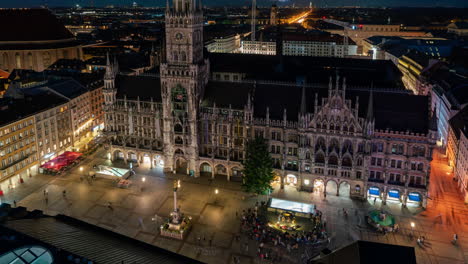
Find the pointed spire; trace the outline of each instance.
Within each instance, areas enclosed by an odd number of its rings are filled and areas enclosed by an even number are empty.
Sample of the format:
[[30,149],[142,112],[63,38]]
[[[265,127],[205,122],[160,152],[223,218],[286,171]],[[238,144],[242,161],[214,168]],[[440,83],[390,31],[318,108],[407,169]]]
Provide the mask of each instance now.
[[107,52],[106,57],[106,64],[105,79],[109,79],[107,80],[113,79],[113,71],[114,73],[113,67],[110,62],[109,53],[110,52]]
[[346,77],[343,78],[342,91],[342,98],[345,99],[346,99]]
[[270,117],[270,113],[269,108],[267,105],[266,112],[266,119],[268,125],[269,123]]
[[169,11],[170,9],[169,0],[166,0],[166,11]]
[[369,122],[373,121],[374,118],[373,113],[373,84],[372,82],[369,98],[368,107],[367,111],[366,120]]
[[301,114],[305,114],[307,110],[306,107],[306,98],[305,85],[305,81],[304,84],[302,88],[302,93],[300,109]]
[[436,112],[437,114],[437,105],[435,105],[434,110],[433,110],[430,122],[430,126],[429,129],[433,131],[437,131],[438,129],[438,120]]
[[318,110],[318,93],[315,93],[314,109],[314,114],[316,114]]

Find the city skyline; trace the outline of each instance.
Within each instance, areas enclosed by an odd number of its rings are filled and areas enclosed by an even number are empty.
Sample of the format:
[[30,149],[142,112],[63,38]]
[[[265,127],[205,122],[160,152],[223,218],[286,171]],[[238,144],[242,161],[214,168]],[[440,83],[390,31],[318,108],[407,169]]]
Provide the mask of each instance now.
[[[331,1],[321,0],[312,1],[306,0],[282,0],[278,1],[268,0],[259,0],[256,5],[263,6],[268,6],[274,3],[285,5],[308,6],[311,1],[314,6],[323,7],[338,7],[349,6],[372,7],[468,7],[468,2],[453,0],[442,1],[438,0],[417,0],[409,2],[402,0],[376,0],[372,1],[360,0],[335,0]],[[90,6],[93,2],[94,6],[101,7],[109,5],[124,6],[131,6],[133,2],[135,2],[140,5],[149,7],[154,6],[165,6],[165,0],[141,0],[137,1],[129,0],[25,0],[20,2],[7,0],[4,0],[0,2],[0,8],[16,8],[39,7],[37,6],[47,5],[51,7],[69,7],[75,5]],[[252,1],[244,0],[237,1],[234,5],[232,1],[224,0],[206,0],[202,3],[207,6],[248,6]]]

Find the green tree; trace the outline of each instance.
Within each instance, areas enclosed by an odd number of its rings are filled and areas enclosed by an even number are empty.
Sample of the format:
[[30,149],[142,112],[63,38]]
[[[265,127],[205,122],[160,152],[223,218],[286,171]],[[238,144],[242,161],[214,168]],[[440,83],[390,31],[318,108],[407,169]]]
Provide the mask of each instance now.
[[245,159],[243,163],[243,187],[245,191],[258,194],[267,194],[273,190],[271,183],[274,179],[273,168],[273,161],[270,154],[268,150],[268,146],[264,138],[256,138],[248,141],[246,148],[246,155]]

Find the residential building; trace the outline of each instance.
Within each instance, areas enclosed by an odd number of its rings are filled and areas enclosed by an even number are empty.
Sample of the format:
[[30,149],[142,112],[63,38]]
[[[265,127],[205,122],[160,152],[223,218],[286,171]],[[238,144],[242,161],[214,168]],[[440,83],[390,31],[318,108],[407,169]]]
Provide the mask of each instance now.
[[468,36],[468,22],[456,22],[449,24],[447,27],[447,32],[455,34],[459,36]]
[[449,164],[453,170],[453,175],[455,180],[457,180],[458,186],[463,196],[465,203],[468,203],[468,130],[467,126],[468,122],[468,107],[464,107],[463,109],[452,118],[451,117],[450,122],[449,135],[447,145],[447,155]]

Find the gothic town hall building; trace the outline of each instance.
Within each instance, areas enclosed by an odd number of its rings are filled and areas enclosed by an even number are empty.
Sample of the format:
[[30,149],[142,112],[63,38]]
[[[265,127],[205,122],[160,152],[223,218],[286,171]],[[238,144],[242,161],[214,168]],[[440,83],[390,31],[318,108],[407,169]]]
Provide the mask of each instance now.
[[165,21],[166,27],[165,54],[160,65],[150,73],[133,76],[119,74],[118,66],[109,59],[105,79],[105,133],[112,159],[118,159],[154,168],[160,167],[165,171],[185,174],[195,177],[223,177],[232,181],[242,181],[242,163],[246,142],[255,136],[267,139],[280,187],[293,186],[299,191],[316,191],[330,195],[344,195],[356,198],[375,198],[407,205],[426,206],[432,153],[436,138],[436,121],[429,109],[429,97],[411,95],[401,83],[401,75],[390,61],[333,58],[273,56],[234,54],[208,54],[203,47],[203,17],[201,4],[194,0],[174,0],[172,6],[167,6]]

